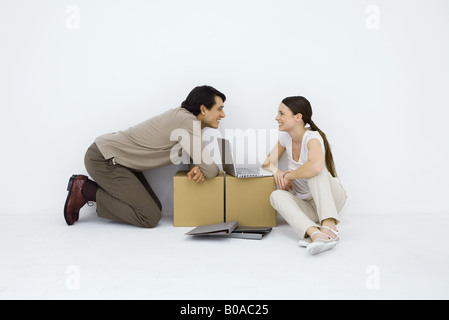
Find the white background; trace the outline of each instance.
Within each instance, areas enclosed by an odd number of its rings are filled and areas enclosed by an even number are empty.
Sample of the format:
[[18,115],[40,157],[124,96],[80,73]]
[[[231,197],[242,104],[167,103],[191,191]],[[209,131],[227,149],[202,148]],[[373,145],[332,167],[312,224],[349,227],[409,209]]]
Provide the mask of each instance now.
[[[449,213],[449,189],[447,127],[449,100],[449,2],[445,0],[372,0],[326,0],[310,1],[292,0],[162,1],[0,0],[0,62],[1,152],[0,214],[62,213],[68,178],[74,173],[86,173],[83,161],[85,151],[98,135],[129,127],[180,104],[194,86],[210,84],[227,95],[225,106],[227,116],[219,129],[268,130],[278,127],[274,119],[280,100],[289,95],[303,95],[311,101],[314,112],[314,121],[327,135],[333,150],[338,173],[347,187],[351,201],[349,212],[357,214]],[[145,173],[167,212],[172,205],[171,175],[179,168],[169,167]],[[366,9],[373,5],[379,9],[379,29],[372,29],[372,12]],[[78,10],[79,26],[75,18],[72,4]]]

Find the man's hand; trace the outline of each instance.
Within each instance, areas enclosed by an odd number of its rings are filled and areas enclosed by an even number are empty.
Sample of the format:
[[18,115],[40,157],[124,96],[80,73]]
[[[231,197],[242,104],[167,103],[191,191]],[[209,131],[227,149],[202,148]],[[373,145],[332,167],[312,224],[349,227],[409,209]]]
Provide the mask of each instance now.
[[187,174],[188,179],[191,180],[195,181],[196,183],[200,183],[204,182],[204,176],[198,166],[196,166],[190,170]]

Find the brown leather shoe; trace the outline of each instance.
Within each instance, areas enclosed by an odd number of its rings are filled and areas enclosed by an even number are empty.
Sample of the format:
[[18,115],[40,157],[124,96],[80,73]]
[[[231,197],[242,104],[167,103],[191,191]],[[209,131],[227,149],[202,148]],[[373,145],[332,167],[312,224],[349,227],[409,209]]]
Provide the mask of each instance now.
[[64,209],[64,216],[65,220],[68,225],[73,225],[78,219],[79,211],[87,202],[83,196],[81,192],[82,188],[88,177],[84,175],[72,175],[69,181],[67,190],[69,191],[65,204]]

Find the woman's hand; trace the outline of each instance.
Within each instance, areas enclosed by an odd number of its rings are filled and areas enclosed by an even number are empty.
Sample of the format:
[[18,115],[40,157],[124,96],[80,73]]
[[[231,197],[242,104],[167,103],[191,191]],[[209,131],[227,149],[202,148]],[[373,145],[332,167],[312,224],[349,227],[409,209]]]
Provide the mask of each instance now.
[[285,172],[281,171],[283,170],[278,169],[274,174],[274,176],[273,174],[275,180],[276,186],[277,184],[280,188],[284,177]]
[[290,180],[287,176],[288,173],[290,173],[290,171],[286,171],[288,172],[285,172],[283,180],[284,187],[283,190],[290,191],[288,190],[293,190],[293,180]]
[[275,181],[276,185],[280,187],[280,188],[285,190],[285,185],[284,180],[285,172],[279,169],[273,174]]
[[288,179],[286,176],[290,171],[283,172],[282,170],[278,169],[274,175],[275,181],[278,186],[283,190],[284,190],[288,191],[293,189],[293,180]]
[[188,179],[191,180],[196,181],[194,182],[200,183],[204,182],[204,176],[198,166],[196,166],[190,170],[187,174]]

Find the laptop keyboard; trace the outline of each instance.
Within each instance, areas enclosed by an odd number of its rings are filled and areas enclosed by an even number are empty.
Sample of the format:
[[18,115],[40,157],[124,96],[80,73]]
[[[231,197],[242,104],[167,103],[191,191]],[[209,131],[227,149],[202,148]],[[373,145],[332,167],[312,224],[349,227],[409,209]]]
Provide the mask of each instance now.
[[237,172],[241,174],[257,174],[261,171],[259,169],[255,168],[237,168]]

